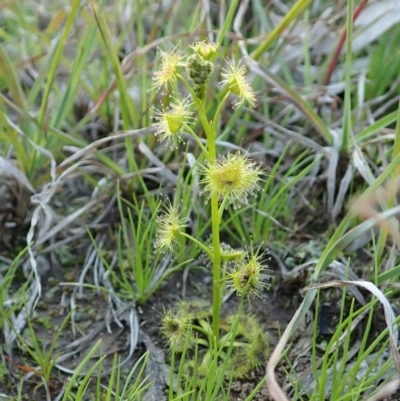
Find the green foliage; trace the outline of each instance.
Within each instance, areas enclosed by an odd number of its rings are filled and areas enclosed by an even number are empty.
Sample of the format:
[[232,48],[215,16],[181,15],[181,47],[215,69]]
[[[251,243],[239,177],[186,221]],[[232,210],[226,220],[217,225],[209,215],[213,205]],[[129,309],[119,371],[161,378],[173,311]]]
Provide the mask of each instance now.
[[[127,400],[136,401],[141,401],[143,394],[152,384],[144,376],[145,369],[149,358],[149,353],[147,351],[136,361],[134,365],[129,371],[124,383],[121,382],[122,371],[121,362],[121,358],[116,355],[114,357],[111,369],[111,374],[106,385],[102,385],[101,374],[97,375],[96,390],[96,399],[100,400],[109,401],[113,400],[118,401],[123,401]],[[100,373],[102,369],[101,363],[98,368]]]
[[[384,330],[370,343],[374,315],[377,311],[376,302],[373,301],[356,310],[353,299],[349,302],[345,289],[343,293],[340,312],[340,320],[335,330],[327,343],[323,344],[318,334],[318,322],[320,311],[320,296],[318,292],[315,308],[312,345],[312,359],[311,363],[313,370],[312,381],[308,380],[301,381],[297,379],[297,374],[289,359],[285,357],[290,370],[286,372],[293,386],[293,400],[321,400],[319,399],[350,401],[360,398],[366,392],[376,392],[395,374],[391,369],[392,363],[391,359],[384,356],[388,346],[388,329]],[[354,325],[361,319],[366,320],[357,353],[354,358],[350,357]]]
[[122,297],[134,300],[140,303],[144,303],[158,288],[161,283],[174,271],[182,269],[184,265],[187,261],[171,268],[170,257],[159,254],[154,254],[154,246],[157,229],[155,222],[158,216],[159,208],[160,204],[151,204],[146,207],[144,201],[140,206],[136,203],[131,203],[121,198],[121,194],[118,192],[118,203],[121,220],[121,225],[118,234],[118,271],[111,268],[107,255],[98,250],[101,257],[110,274],[113,284]]
[[[275,237],[279,234],[281,242],[285,240],[286,234],[282,227],[289,223],[290,216],[289,209],[298,205],[291,205],[290,197],[290,189],[311,171],[314,166],[318,163],[319,159],[315,160],[311,157],[307,157],[307,152],[300,154],[286,172],[283,178],[277,180],[275,175],[287,152],[283,151],[277,162],[269,173],[260,192],[260,195],[253,205],[237,209],[230,208],[228,211],[230,217],[223,221],[222,226],[238,244],[254,242],[255,243],[266,243],[272,235]],[[288,221],[277,221],[276,216],[288,217]],[[251,208],[251,214],[247,212]]]
[[220,321],[222,334],[215,344],[211,326],[208,319],[212,316],[212,309],[209,303],[199,300],[181,301],[175,311],[169,310],[165,312],[162,321],[162,332],[169,345],[172,355],[183,354],[185,359],[183,371],[187,381],[196,376],[200,383],[207,376],[214,353],[217,348],[217,365],[224,364],[224,375],[229,378],[243,378],[252,370],[263,365],[269,354],[269,343],[267,335],[258,322],[255,316],[241,313],[241,306],[238,313],[228,315]]
[[[35,362],[40,368],[34,372],[43,378],[43,384],[46,388],[46,392],[48,390],[55,365],[59,356],[54,354],[58,339],[63,333],[63,331],[73,312],[72,309],[63,321],[59,328],[54,334],[51,340],[50,346],[41,340],[37,335],[30,318],[27,318],[27,323],[29,335],[28,339],[23,336],[16,331],[10,319],[6,315],[0,308],[0,312],[7,321],[9,325],[14,332],[19,341],[22,348]],[[25,304],[24,305],[26,316],[30,317]],[[23,298],[24,300],[27,294],[23,293]]]
[[[394,90],[393,94],[399,94],[400,87],[398,81],[400,66],[400,49],[397,47],[400,39],[400,30],[398,25],[396,25],[379,37],[378,42],[375,46],[371,46],[369,56],[369,64],[365,94],[366,99],[374,99],[385,94],[390,90]],[[397,85],[393,89],[392,87],[393,83]]]
[[19,302],[20,304],[19,298],[22,297],[23,292],[26,290],[27,285],[25,284],[21,287],[17,294],[12,294],[11,288],[18,266],[18,264],[24,255],[27,249],[21,251],[14,261],[8,268],[3,277],[0,273],[0,330],[3,329],[4,321],[9,320],[11,315],[14,311],[20,307]]
[[[192,326],[189,326],[184,346],[179,361],[179,366],[176,378],[176,382],[174,382],[174,369],[177,353],[172,349],[171,360],[171,370],[169,392],[168,400],[173,401],[181,400],[190,401],[195,401],[202,399],[209,401],[229,400],[231,386],[233,379],[234,369],[231,363],[235,345],[234,339],[236,335],[240,335],[239,331],[243,331],[243,327],[239,329],[242,312],[242,303],[236,316],[232,315],[226,325],[228,332],[219,343],[209,348],[205,355],[201,350],[201,342],[192,341],[193,339]],[[244,401],[251,401],[265,383],[265,378],[256,387],[248,397]],[[177,391],[175,396],[173,390],[174,384],[176,384]],[[250,317],[255,326],[258,326],[258,322]]]

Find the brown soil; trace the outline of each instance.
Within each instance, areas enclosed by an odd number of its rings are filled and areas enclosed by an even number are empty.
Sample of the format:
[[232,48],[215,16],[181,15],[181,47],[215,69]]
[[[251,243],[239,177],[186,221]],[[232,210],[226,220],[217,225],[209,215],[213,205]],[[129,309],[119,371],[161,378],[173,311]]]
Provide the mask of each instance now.
[[[97,356],[107,354],[102,370],[111,369],[114,355],[119,355],[123,361],[129,354],[129,345],[126,341],[130,333],[122,316],[123,328],[111,323],[111,333],[104,326],[104,314],[107,306],[106,293],[97,294],[95,290],[83,289],[83,297],[76,296],[78,308],[75,315],[76,332],[74,336],[69,321],[62,331],[55,352],[65,353],[70,343],[89,333],[94,333],[73,357],[60,363],[64,368],[73,370],[98,340],[102,338],[102,345]],[[212,292],[210,275],[206,272],[196,270],[189,273],[187,282],[183,284],[183,273],[176,273],[163,283],[155,294],[143,305],[137,307],[141,330],[150,338],[155,349],[164,351],[165,363],[169,365],[169,354],[166,342],[162,336],[159,328],[163,311],[173,306],[181,299],[192,299],[199,298],[210,300]],[[263,299],[255,298],[245,304],[245,312],[255,315],[269,336],[271,349],[276,345],[280,335],[285,329],[300,301],[299,290],[305,283],[298,286],[282,282],[277,273],[277,280],[273,290],[264,293]],[[38,339],[48,348],[66,316],[71,305],[60,305],[63,290],[69,296],[75,287],[62,287],[48,283],[43,288],[44,300],[39,305],[32,323]],[[35,363],[28,355],[15,352],[8,364],[10,376],[0,383],[0,390],[16,394],[16,385],[21,378],[36,367]],[[265,374],[265,369],[261,368],[252,372],[246,379],[233,381],[230,400],[235,401],[244,400],[261,380]],[[44,388],[40,386],[41,378],[34,374],[25,382],[23,399],[29,401],[41,401],[46,399]],[[69,375],[54,368],[50,389],[53,400],[67,382]],[[132,359],[122,370],[123,380],[136,361],[149,346],[139,340],[139,345]],[[238,310],[238,299],[233,295],[223,306],[222,315]],[[255,401],[267,401],[271,400],[265,387],[255,397]],[[286,379],[283,368],[278,366],[277,373],[278,382],[285,385]],[[69,281],[77,281],[80,271],[67,272]],[[384,322],[377,322],[372,333],[378,334],[384,327]],[[304,366],[299,366],[299,372],[310,366],[310,361],[305,357]],[[395,393],[388,401],[400,400],[400,393]],[[30,334],[26,329],[22,334],[29,341]],[[101,382],[107,386],[107,376]],[[331,309],[330,313],[336,315],[336,309]],[[95,386],[92,382],[93,395]],[[185,288],[185,297],[182,296]],[[291,359],[295,356],[291,354]]]

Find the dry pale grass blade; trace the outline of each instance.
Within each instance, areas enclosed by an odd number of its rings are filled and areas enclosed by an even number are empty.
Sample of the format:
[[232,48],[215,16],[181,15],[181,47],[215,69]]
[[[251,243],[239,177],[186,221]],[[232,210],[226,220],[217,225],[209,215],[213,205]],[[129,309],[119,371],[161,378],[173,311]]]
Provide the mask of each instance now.
[[[126,317],[128,320],[126,321],[130,329],[128,334],[129,350],[128,354],[125,359],[120,362],[118,366],[121,367],[127,365],[132,359],[133,355],[138,343],[139,335],[140,331],[138,319],[136,311],[133,306],[127,313]],[[57,364],[55,366],[61,371],[68,374],[74,374],[74,370],[64,367],[60,363],[69,359],[73,356],[79,353],[85,353],[90,347],[90,341],[85,341],[76,350],[59,356],[57,360]],[[104,330],[104,325],[99,325],[95,332],[91,332],[91,338],[95,338],[95,336],[99,333]],[[101,372],[102,377],[109,375],[113,369],[108,369]],[[85,376],[87,372],[82,372],[79,376]],[[105,354],[109,350],[104,350]]]
[[[342,13],[335,11],[333,7],[324,7],[319,14],[313,12],[313,23],[311,24],[301,19],[296,20],[296,24],[291,27],[289,37],[280,52],[280,56],[290,68],[294,65],[301,66],[304,55],[304,46],[303,42],[306,35],[310,51],[317,56],[331,53],[337,41],[337,33],[332,29],[338,25],[337,19],[343,18],[345,9]],[[268,16],[275,27],[281,22],[282,16],[270,11]],[[277,73],[280,68],[278,63],[274,63],[272,67],[273,71]],[[287,14],[283,10],[288,7],[282,3],[282,14]]]
[[[106,326],[110,334],[111,316],[119,327],[123,327],[123,324],[119,320],[118,315],[113,306],[114,304],[117,305],[118,309],[122,309],[124,305],[121,305],[120,300],[114,293],[113,289],[108,277],[110,272],[104,268],[102,257],[100,255],[108,238],[107,236],[98,234],[94,239],[96,246],[92,245],[88,247],[86,254],[86,258],[79,278],[69,299],[70,309],[72,310],[71,317],[71,327],[74,338],[77,333],[75,322],[77,299],[82,299],[83,297],[84,284],[87,273],[92,269],[93,275],[93,280],[94,284],[97,288],[97,295],[100,296],[100,288],[104,283],[104,287],[108,290],[107,295],[108,307],[105,316]],[[109,268],[113,269],[117,262],[117,255],[115,254]]]
[[[88,203],[84,206],[76,210],[76,211],[65,217],[39,238],[38,239],[35,244],[35,249],[45,242],[53,237],[64,229],[77,219],[80,216],[86,212],[92,209],[99,204],[99,199],[93,199]],[[85,228],[83,226],[80,230],[82,235],[86,232]]]
[[[94,340],[106,327],[106,322],[101,322],[92,331],[78,339],[66,345],[60,352],[60,356],[58,357],[56,367],[61,371],[68,374],[73,374],[74,370],[68,368],[60,364],[63,362],[78,354],[82,353],[86,354]],[[120,367],[125,366],[130,360],[131,362],[135,350],[140,339],[140,335],[141,331],[139,326],[139,322],[134,303],[120,303],[120,308],[116,311],[116,315],[120,320],[124,320],[130,329],[128,334],[129,350],[128,354],[124,360],[123,359],[119,365]],[[110,374],[111,370],[109,369],[101,372],[102,377]],[[82,372],[79,376],[83,376],[88,372]]]
[[354,24],[355,28],[355,36],[353,40],[353,52],[357,52],[377,39],[394,25],[400,23],[400,2],[397,0],[379,0],[381,1],[372,2],[365,8],[357,19]]
[[301,144],[306,148],[312,149],[322,154],[326,157],[330,157],[332,154],[331,147],[323,147],[313,140],[304,135],[288,129],[270,119],[268,119],[262,114],[252,110],[248,110],[258,121],[262,122],[266,129],[270,128],[274,129],[280,133],[287,139],[292,139]]
[[143,155],[154,165],[163,169],[160,172],[162,179],[168,181],[174,185],[176,185],[178,181],[178,177],[174,174],[167,167],[150,149],[143,141],[138,144],[138,148]]
[[338,194],[337,194],[331,214],[333,220],[337,219],[336,218],[343,209],[343,206],[346,199],[346,195],[351,183],[352,183],[353,176],[354,174],[353,167],[350,163],[348,166],[345,174],[341,180],[339,186]]
[[377,227],[374,227],[370,230],[362,233],[356,237],[354,239],[346,249],[348,251],[352,252],[365,247],[371,240],[372,239],[372,235],[371,231],[373,231],[375,236],[378,235],[379,230]]
[[[111,334],[112,332],[111,324],[114,323],[123,329],[124,325],[120,319],[118,315],[118,310],[124,306],[124,302],[119,298],[117,293],[115,293],[114,289],[107,275],[102,274],[102,282],[104,283],[104,287],[107,289],[107,308],[105,312],[105,319],[107,331]],[[103,273],[105,273],[105,269],[102,260],[100,259],[97,265],[97,270],[99,270]],[[118,259],[116,253],[113,258],[112,263],[110,267],[112,269],[117,265]],[[127,322],[126,316],[122,316],[125,320]]]
[[276,401],[289,401],[282,389],[277,382],[275,375],[275,368],[278,364],[284,351],[286,344],[298,325],[304,315],[308,310],[314,298],[315,294],[309,292],[304,299],[286,328],[274,350],[271,355],[266,367],[266,386],[271,397]]
[[155,287],[166,271],[171,261],[171,255],[165,255],[160,261],[156,268],[155,269],[154,274],[150,283],[146,290],[146,294],[149,294],[153,292]]
[[[235,150],[245,153],[247,153],[246,149],[242,147],[225,141],[221,141],[217,140],[216,145],[220,146],[226,149]],[[193,142],[191,143],[196,143],[192,136],[188,134],[182,133],[182,137],[185,141]],[[207,141],[205,138],[199,138],[202,143],[206,145]],[[246,109],[246,113],[247,111],[251,112],[251,110],[250,109]]]
[[[386,262],[383,267],[382,272],[382,273],[387,272],[391,270],[395,267],[398,253],[397,252],[397,247],[395,243],[392,243],[391,247],[390,248],[389,257],[388,257]],[[383,292],[389,285],[390,287],[390,280],[387,280],[380,285],[380,288]]]
[[381,389],[373,395],[361,401],[379,401],[384,399],[392,394],[397,390],[400,385],[400,377],[397,377],[397,378],[388,382],[384,385],[383,385]]
[[378,117],[383,116],[383,118],[390,113],[390,112],[389,108],[394,105],[399,103],[400,96],[395,96],[391,97],[388,97],[388,100],[382,105],[373,111],[372,116],[374,120],[378,119]]
[[308,120],[315,128],[316,130],[328,144],[332,144],[332,133],[326,125],[309,104],[308,102],[304,100],[298,92],[287,84],[283,79],[269,71],[264,69],[260,64],[249,57],[243,58],[251,71],[273,86],[278,91],[291,100],[295,104],[297,108]]
[[[86,231],[85,227],[78,222],[78,226],[69,228],[68,231],[64,230],[78,219],[78,217],[82,215],[86,212],[93,211],[100,205],[103,200],[100,196],[98,198],[91,201],[84,206],[76,210],[72,213],[62,218],[57,217],[57,223],[54,223],[53,227],[47,231],[41,230],[37,240],[33,246],[33,249],[36,250],[48,240],[53,243],[45,250],[48,251],[58,249],[59,247],[85,235]],[[56,238],[56,234],[62,234],[68,237],[57,242],[52,242]]]
[[244,39],[238,39],[237,42],[243,56],[247,56],[248,54],[244,37],[240,31],[240,27],[243,26],[242,23],[247,11],[249,3],[250,3],[249,0],[242,0],[239,5],[235,18],[233,22],[233,29],[236,34],[238,38],[242,38]]
[[309,268],[309,266],[316,265],[317,261],[318,260],[310,260],[312,261],[308,261],[295,267],[290,269],[284,276],[286,279],[286,277],[290,279],[291,278],[295,278],[305,269]]
[[400,374],[400,355],[397,349],[398,337],[398,325],[394,323],[396,318],[392,307],[389,301],[386,297],[373,283],[366,281],[349,281],[345,280],[341,281],[337,280],[313,285],[304,289],[304,291],[334,287],[357,286],[363,287],[376,296],[381,303],[384,309],[385,322],[388,328],[389,336],[389,346],[391,355],[394,362],[394,366],[398,374]]
[[50,172],[51,182],[43,187],[42,192],[32,195],[31,199],[31,203],[36,206],[31,218],[31,224],[26,237],[29,262],[34,275],[30,288],[31,291],[27,291],[29,299],[27,300],[26,309],[20,312],[16,322],[18,327],[17,331],[21,329],[26,320],[26,310],[30,315],[39,301],[41,294],[41,282],[34,250],[33,246],[43,232],[48,230],[53,220],[53,214],[49,204],[50,200],[57,189],[56,178],[56,162],[51,152],[37,145],[29,139],[30,144],[34,147],[37,152],[50,159]]
[[[211,4],[209,0],[204,0],[199,3],[199,4],[201,8],[200,16],[200,20],[198,22],[197,27],[193,29],[193,32],[191,32],[191,36],[197,36],[202,31],[200,30],[205,30],[206,32],[210,32],[210,36],[213,29],[213,24],[211,14]],[[171,6],[172,8],[172,4],[171,2]]]
[[[149,358],[145,370],[145,374],[148,378],[149,381],[153,383],[143,396],[142,401],[163,401],[167,400],[164,389],[170,385],[170,366],[165,363],[164,352],[152,342],[151,338],[142,330],[140,330],[139,337],[139,341],[143,343],[149,353]],[[178,384],[175,376],[174,378],[173,383],[174,392],[178,392]]]
[[252,209],[258,214],[270,220],[277,226],[283,230],[289,232],[294,232],[294,230],[290,228],[285,226],[282,224],[270,214],[263,211],[251,205],[250,208]]
[[[373,114],[371,108],[375,106],[383,105],[388,98],[391,103],[394,98],[398,101],[399,97],[395,95],[400,81],[400,77],[393,82],[388,90],[382,95],[374,98],[370,100],[365,101],[363,105],[367,113],[365,117],[365,121],[359,122],[360,131],[355,134],[356,139],[358,138],[361,131],[361,133],[370,126],[376,123],[376,118],[375,111]],[[379,140],[383,135],[379,135],[377,139]],[[356,112],[359,113],[358,108],[355,108]],[[337,123],[339,125],[342,123],[338,120]],[[376,133],[374,131],[371,135]],[[382,129],[383,132],[386,129]],[[387,109],[387,107],[384,108]]]
[[[298,325],[300,320],[310,306],[315,296],[316,289],[335,287],[354,286],[354,285],[363,287],[375,295],[382,304],[384,308],[385,320],[389,331],[390,351],[396,371],[400,373],[400,357],[397,349],[398,331],[398,327],[394,327],[395,316],[392,308],[389,302],[382,292],[372,283],[365,281],[340,281],[338,280],[325,283],[313,285],[304,289],[304,291],[308,291],[305,298],[286,328],[272,354],[267,364],[266,373],[266,385],[272,398],[276,401],[289,401],[283,390],[276,381],[275,372],[275,368],[279,362],[284,351],[286,345],[291,335]],[[357,318],[356,325],[360,321]]]
[[336,191],[336,175],[338,166],[340,149],[341,143],[341,137],[336,131],[332,131],[333,137],[333,145],[330,149],[331,153],[329,160],[327,171],[327,209],[328,215],[332,218],[333,216],[334,198]]
[[[4,353],[8,355],[11,359],[12,357],[13,343],[15,340],[16,336],[14,332],[14,327],[10,326],[7,320],[4,320],[2,329],[3,339],[4,339],[3,346]],[[13,322],[14,316],[12,313],[11,318],[11,322]],[[26,324],[24,320],[23,325]],[[4,304],[2,307],[7,305]]]
[[185,155],[188,165],[191,171],[191,173],[194,178],[192,193],[192,198],[194,202],[198,197],[200,193],[200,180],[199,167],[198,169],[196,158],[193,153],[189,152],[188,151]]
[[[339,20],[345,16],[346,8],[344,7],[340,10],[335,10],[334,7],[327,7],[320,15],[319,19],[308,28],[303,21],[298,21],[291,33],[291,37],[298,39],[293,40],[294,44],[290,44],[285,47],[282,52],[283,58],[289,65],[294,63],[296,59],[301,61],[304,54],[304,48],[302,45],[302,39],[306,31],[309,37],[309,49],[317,56],[330,54],[337,43],[337,32],[333,31],[332,27],[336,27],[340,24]],[[396,0],[380,0],[369,3],[357,17],[354,22],[353,52],[358,52],[379,38],[385,32],[400,21],[400,3]],[[280,16],[270,12],[269,16],[275,26],[281,20]],[[274,68],[279,68],[275,64]]]
[[131,137],[133,138],[137,138],[149,135],[155,133],[156,129],[155,127],[147,127],[141,129],[135,130],[123,131],[119,131],[108,136],[95,141],[89,144],[85,147],[76,151],[76,148],[64,147],[64,149],[73,149],[74,154],[67,158],[61,163],[60,162],[59,168],[65,168],[66,166],[86,157],[95,151],[99,147],[111,141],[118,139],[123,139]]
[[2,278],[1,274],[4,273],[9,270],[9,266],[13,263],[13,259],[6,257],[2,255],[0,255],[0,261],[3,262],[4,266],[2,267],[0,267],[0,284],[2,279]]
[[12,355],[13,344],[16,339],[17,335],[16,333],[20,334],[25,326],[27,319],[27,315],[31,315],[40,297],[41,291],[41,285],[39,279],[33,279],[29,287],[27,288],[26,293],[29,298],[25,304],[25,308],[20,311],[16,317],[13,313],[11,316],[11,321],[12,327],[9,326],[7,321],[3,321],[4,328],[3,326],[4,346],[5,346],[7,355]]
[[[396,191],[397,186],[392,188],[390,181],[386,189],[381,187],[376,191],[367,196],[362,196],[353,202],[352,209],[356,215],[375,221],[376,226],[388,232],[400,250],[400,244],[399,221],[395,216],[397,209],[398,211],[399,206],[387,210],[387,200],[392,190]],[[378,204],[382,210],[382,213],[376,210]]]
[[[361,279],[353,272],[353,270],[348,268],[347,266],[340,262],[335,260],[329,265],[328,269],[324,273],[331,275],[331,279],[345,281],[343,280],[358,281]],[[366,305],[365,299],[357,287],[351,286],[349,289],[353,295],[356,300],[362,305]]]
[[0,176],[12,177],[13,178],[19,182],[32,193],[36,192],[32,185],[24,173],[17,168],[11,161],[4,158],[0,156]]
[[372,172],[361,150],[357,145],[353,152],[352,156],[353,158],[353,162],[355,167],[366,182],[370,185],[376,180],[376,178]]

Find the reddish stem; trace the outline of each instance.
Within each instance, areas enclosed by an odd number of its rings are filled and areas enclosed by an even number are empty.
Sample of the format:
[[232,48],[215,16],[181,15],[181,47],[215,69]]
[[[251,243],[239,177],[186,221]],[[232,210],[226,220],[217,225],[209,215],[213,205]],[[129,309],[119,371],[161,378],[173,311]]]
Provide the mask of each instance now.
[[[325,86],[329,84],[332,74],[335,69],[338,62],[339,57],[347,36],[347,30],[345,26],[342,32],[338,43],[336,48],[334,52],[325,77],[323,84]],[[362,0],[359,4],[354,11],[353,16],[353,23],[357,18],[363,9],[364,9],[368,2],[368,0]]]

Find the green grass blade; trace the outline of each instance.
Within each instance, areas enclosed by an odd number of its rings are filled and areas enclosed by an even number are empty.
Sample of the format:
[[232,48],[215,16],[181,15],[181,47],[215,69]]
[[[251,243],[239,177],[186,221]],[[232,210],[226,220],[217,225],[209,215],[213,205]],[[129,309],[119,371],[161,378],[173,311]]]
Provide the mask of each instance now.
[[[342,240],[341,239],[347,229],[354,220],[355,216],[354,211],[350,210],[331,237],[316,266],[313,279],[317,280],[322,271],[330,264],[349,242],[349,236]],[[367,196],[375,192],[379,187],[383,185],[385,181],[400,164],[400,155],[397,155],[382,173],[368,189],[364,192],[363,196]],[[366,222],[363,226],[363,230],[357,230],[353,231],[353,235],[358,235],[362,232],[371,228],[374,225]],[[389,217],[394,214],[392,209],[384,213]]]
[[350,140],[352,132],[351,111],[351,86],[352,88],[351,79],[352,57],[352,34],[353,26],[352,28],[353,14],[353,0],[348,0],[347,7],[347,28],[346,49],[345,72],[345,96],[344,103],[343,126],[343,130],[341,148],[342,152],[348,153],[350,149]]
[[87,67],[87,62],[90,51],[92,49],[97,29],[94,25],[82,38],[78,44],[78,48],[70,74],[69,81],[65,92],[60,102],[51,124],[53,128],[58,129],[63,121],[73,108],[73,106],[79,86],[80,78],[85,67]]
[[299,95],[297,90],[291,87],[281,78],[277,75],[265,69],[261,69],[259,65],[253,62],[250,67],[254,72],[260,76],[273,85],[283,89],[292,101],[299,109],[309,120],[313,125],[320,135],[322,136],[326,143],[331,144],[333,143],[333,138],[328,126],[324,122],[307,102]]
[[388,114],[378,120],[374,123],[366,127],[359,132],[355,135],[355,140],[358,145],[359,145],[365,140],[369,138],[382,129],[395,122],[398,117],[398,111],[394,111],[394,112]]
[[20,85],[18,77],[16,71],[11,62],[4,48],[0,45],[0,77],[3,78],[9,90],[13,100],[16,105],[20,108],[25,111],[27,110],[27,106],[25,97],[22,89]]
[[[60,37],[55,48],[55,53],[51,63],[46,85],[43,94],[38,120],[38,128],[34,140],[35,144],[39,144],[44,132],[44,127],[48,109],[47,109],[49,97],[52,89],[60,59],[69,33],[80,5],[80,0],[74,0],[72,8]],[[36,150],[32,150],[32,154],[29,172],[31,178],[36,161]]]
[[[391,174],[389,183],[388,192],[388,198],[387,202],[388,208],[392,208],[395,204],[398,188],[398,178],[400,175],[400,166],[397,166]],[[397,113],[397,120],[394,145],[392,151],[392,157],[393,159],[400,155],[400,102]],[[381,230],[381,234],[378,239],[377,250],[378,256],[377,254],[378,263],[380,263],[386,244],[388,233],[387,229],[384,226]]]
[[289,11],[282,19],[278,25],[271,31],[267,37],[255,50],[251,55],[254,60],[258,60],[274,43],[278,39],[282,33],[294,19],[298,17],[308,6],[311,2],[311,0],[298,0]]
[[237,5],[239,2],[239,0],[233,0],[231,5],[230,6],[228,13],[226,17],[223,25],[218,33],[217,44],[221,45],[224,39],[225,39],[226,33],[232,21]]
[[105,51],[110,61],[115,74],[116,81],[120,98],[120,104],[123,123],[123,128],[126,129],[136,128],[138,124],[138,117],[134,103],[127,90],[127,84],[118,58],[117,49],[116,49],[111,36],[104,13],[99,3],[94,0],[89,0],[90,5],[103,41]]

